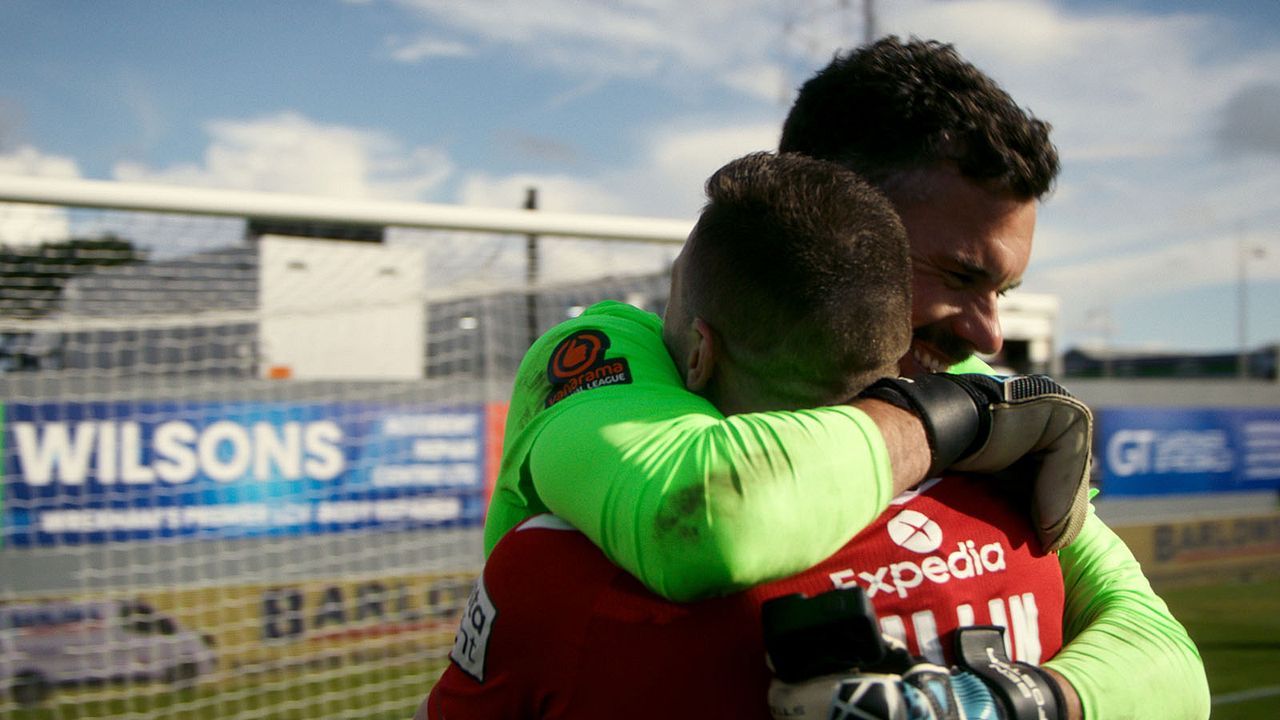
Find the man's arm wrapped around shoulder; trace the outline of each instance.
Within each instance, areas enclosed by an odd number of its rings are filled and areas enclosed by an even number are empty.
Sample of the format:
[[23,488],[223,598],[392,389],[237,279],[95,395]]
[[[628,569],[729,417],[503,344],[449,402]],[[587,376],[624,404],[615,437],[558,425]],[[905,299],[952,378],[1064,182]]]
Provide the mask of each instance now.
[[[658,317],[618,303],[603,303],[545,335],[531,348],[518,372],[505,435],[503,461],[484,533],[487,550],[510,528],[532,514],[551,510],[579,528],[613,560],[662,596],[679,601],[734,591],[799,572],[827,557],[873,520],[895,495],[888,450],[876,424],[867,414],[849,405],[794,411],[750,413],[726,418],[706,400],[687,391],[663,343]],[[1077,457],[1078,462],[1043,462],[1031,470],[1038,491],[1062,484],[1070,490],[1065,499],[1080,498],[1088,467],[1087,443],[1078,448],[1064,441],[1086,433],[1047,434],[1024,427],[1042,421],[1026,409],[1048,405],[1089,415],[1086,409],[1055,393],[1032,392],[1012,399],[959,391],[912,408],[934,432],[930,436],[936,466],[943,467],[937,447],[965,448],[981,437],[1020,448],[967,469],[988,472],[1030,450],[1042,457]],[[1053,517],[1064,519],[1083,513],[1086,503],[1055,498]],[[1080,524],[1066,521],[1053,527],[1053,543],[1066,543]],[[965,461],[993,454],[982,450]],[[930,412],[947,422],[929,422]],[[1017,433],[999,431],[1017,425]]]
[[1209,717],[1210,695],[1202,659],[1184,627],[1173,617],[1164,601],[1155,594],[1136,559],[1123,541],[1092,512],[1092,508],[1081,532],[1073,543],[1058,553],[1067,590],[1064,614],[1064,649],[1043,665],[1065,677],[1079,694],[1086,718],[1126,718],[1199,719]]
[[[867,414],[848,406],[725,417],[706,400],[687,391],[662,342],[660,320],[634,309],[611,304],[560,326],[535,344],[520,367],[509,413],[502,466],[486,526],[486,549],[523,518],[549,509],[579,528],[613,560],[662,596],[680,601],[730,592],[801,571],[827,557],[874,519],[892,499],[891,470],[883,439]],[[562,371],[557,362],[579,359],[577,375]]]
[[985,474],[1002,473],[1028,486],[1031,519],[1045,549],[1053,552],[1072,543],[1087,517],[1093,418],[1089,408],[1053,379],[1042,375],[994,377],[983,374],[959,374],[941,373],[912,378],[885,378],[871,385],[861,396],[879,398],[914,411],[922,420],[933,455],[932,475],[948,469]]

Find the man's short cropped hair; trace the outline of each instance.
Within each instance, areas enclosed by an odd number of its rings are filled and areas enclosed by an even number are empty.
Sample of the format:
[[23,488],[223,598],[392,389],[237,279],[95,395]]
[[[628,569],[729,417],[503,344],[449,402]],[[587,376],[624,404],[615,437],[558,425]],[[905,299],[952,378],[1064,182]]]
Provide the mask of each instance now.
[[1024,200],[1041,199],[1051,188],[1060,166],[1057,151],[1049,138],[1050,125],[1025,112],[993,79],[962,58],[950,44],[915,39],[905,42],[891,36],[837,57],[803,85],[783,127],[779,151],[800,153],[838,163],[852,169],[892,195],[900,175],[951,164],[963,175],[989,188]]
[[893,372],[909,344],[911,299],[908,245],[900,220],[885,196],[852,172],[837,165],[794,154],[755,153],[728,163],[705,183],[708,200],[691,235],[683,289],[689,312],[706,320],[722,337],[725,355],[743,379],[776,402],[804,405],[845,401],[868,383]]

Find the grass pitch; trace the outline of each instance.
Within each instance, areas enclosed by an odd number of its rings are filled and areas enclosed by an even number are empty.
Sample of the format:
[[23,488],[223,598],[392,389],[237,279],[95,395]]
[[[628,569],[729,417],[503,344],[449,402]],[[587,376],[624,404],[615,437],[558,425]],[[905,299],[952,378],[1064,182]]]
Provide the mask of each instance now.
[[[292,675],[269,682],[249,678],[179,691],[166,690],[163,686],[145,686],[88,700],[81,692],[59,692],[40,708],[19,708],[0,700],[0,715],[13,720],[87,720],[101,718],[213,719],[302,720],[319,717],[359,717],[363,720],[403,720],[411,715],[444,665],[440,659],[425,662],[400,663],[370,671]],[[1280,579],[1255,582],[1241,581],[1211,585],[1162,589],[1160,593],[1199,646],[1206,668],[1214,701],[1213,720],[1273,720],[1280,717]]]
[[1273,720],[1280,717],[1280,580],[1271,579],[1257,582],[1244,581],[1205,586],[1164,589],[1159,593],[1168,603],[1175,616],[1186,626],[1203,657],[1214,703],[1212,713],[1214,720]]
[[312,720],[316,718],[358,718],[362,720],[406,720],[412,716],[444,665],[439,659],[416,664],[402,664],[373,670],[308,673],[288,671],[268,682],[260,678],[208,683],[193,688],[173,690],[157,682],[108,691],[60,691],[39,707],[23,708],[0,700],[0,718],[7,720],[102,720],[122,718],[145,720]]

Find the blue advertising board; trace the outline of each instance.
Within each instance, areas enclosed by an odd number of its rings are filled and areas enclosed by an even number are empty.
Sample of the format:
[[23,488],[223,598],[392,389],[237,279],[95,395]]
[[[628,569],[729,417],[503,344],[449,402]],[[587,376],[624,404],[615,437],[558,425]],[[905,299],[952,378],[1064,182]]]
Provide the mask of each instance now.
[[425,404],[148,402],[8,404],[3,407],[4,455],[0,537],[8,547],[191,537],[221,539],[367,530],[396,530],[479,524],[484,512],[486,426],[483,406],[442,407]]
[[1280,488],[1280,408],[1192,408],[1134,407],[1100,409],[1097,413],[1097,432],[1094,445],[1100,485],[1106,497],[1208,492],[1224,492]]

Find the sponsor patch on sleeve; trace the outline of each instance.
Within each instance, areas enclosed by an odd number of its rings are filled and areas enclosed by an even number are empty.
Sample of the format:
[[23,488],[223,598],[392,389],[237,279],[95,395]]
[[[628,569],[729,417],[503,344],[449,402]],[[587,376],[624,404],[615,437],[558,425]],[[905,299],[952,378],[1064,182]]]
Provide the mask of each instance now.
[[549,407],[575,393],[607,386],[631,383],[633,378],[626,358],[606,358],[610,340],[604,332],[593,329],[585,329],[576,332],[560,342],[552,352],[547,371],[547,375],[551,388],[544,406]]
[[481,576],[474,588],[463,613],[450,657],[461,669],[477,681],[483,683],[485,679],[485,663],[488,643],[492,634],[492,630],[497,614],[497,609],[488,596]]

